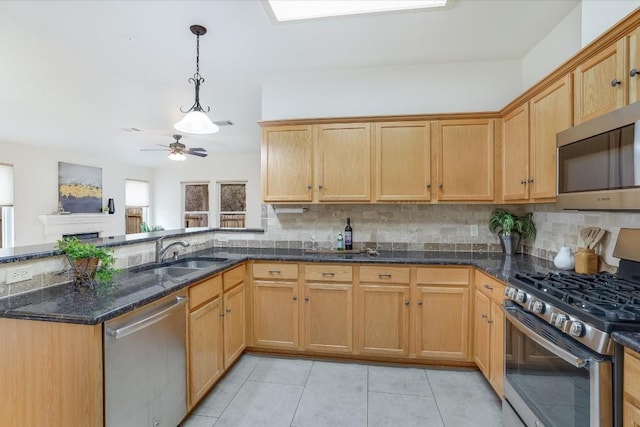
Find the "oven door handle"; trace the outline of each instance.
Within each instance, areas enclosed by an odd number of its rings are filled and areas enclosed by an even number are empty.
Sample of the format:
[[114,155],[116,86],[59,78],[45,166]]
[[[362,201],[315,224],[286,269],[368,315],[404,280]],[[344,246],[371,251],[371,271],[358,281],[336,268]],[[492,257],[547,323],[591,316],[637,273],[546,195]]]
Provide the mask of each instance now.
[[507,318],[513,325],[530,339],[538,344],[550,352],[556,355],[566,362],[578,368],[584,368],[588,363],[588,361],[582,358],[576,356],[539,336],[516,318],[502,305],[501,308]]

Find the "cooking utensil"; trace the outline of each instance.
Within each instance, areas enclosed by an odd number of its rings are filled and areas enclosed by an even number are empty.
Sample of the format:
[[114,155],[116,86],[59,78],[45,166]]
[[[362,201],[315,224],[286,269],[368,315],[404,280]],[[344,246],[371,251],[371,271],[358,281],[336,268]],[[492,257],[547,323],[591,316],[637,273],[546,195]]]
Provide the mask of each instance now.
[[588,246],[589,249],[595,249],[595,248],[600,242],[604,236],[606,232],[604,229],[599,229],[598,231],[591,241]]
[[583,229],[582,229],[580,233],[581,238],[583,242],[584,247],[583,245],[582,247],[588,248],[590,244],[591,244],[598,233],[601,229],[598,227],[587,227]]

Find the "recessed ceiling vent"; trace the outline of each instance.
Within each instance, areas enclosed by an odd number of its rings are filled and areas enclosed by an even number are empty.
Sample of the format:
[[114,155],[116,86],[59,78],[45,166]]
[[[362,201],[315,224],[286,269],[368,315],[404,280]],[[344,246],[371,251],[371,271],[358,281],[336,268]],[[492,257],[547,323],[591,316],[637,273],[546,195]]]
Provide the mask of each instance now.
[[223,120],[221,121],[214,121],[213,123],[220,127],[223,126],[232,126],[234,123],[232,121],[228,120]]

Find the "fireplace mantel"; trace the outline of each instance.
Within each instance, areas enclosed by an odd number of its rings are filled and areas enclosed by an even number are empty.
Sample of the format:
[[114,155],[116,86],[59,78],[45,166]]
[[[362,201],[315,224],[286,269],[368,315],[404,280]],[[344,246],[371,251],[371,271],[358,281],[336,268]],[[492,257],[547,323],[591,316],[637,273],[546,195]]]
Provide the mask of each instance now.
[[115,235],[117,226],[117,216],[100,213],[91,214],[90,212],[85,214],[72,214],[62,215],[58,214],[50,215],[41,215],[37,217],[43,225],[43,234],[46,243],[52,243],[60,239],[66,234],[87,233],[98,232],[101,238]]

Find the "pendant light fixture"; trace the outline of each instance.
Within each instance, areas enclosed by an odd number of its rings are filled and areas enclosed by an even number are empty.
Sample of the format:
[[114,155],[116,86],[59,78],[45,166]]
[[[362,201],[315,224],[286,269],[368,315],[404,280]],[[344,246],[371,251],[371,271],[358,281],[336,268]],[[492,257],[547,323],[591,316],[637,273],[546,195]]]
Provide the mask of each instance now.
[[[179,131],[192,134],[209,134],[217,132],[220,128],[208,118],[200,104],[199,95],[200,84],[204,83],[204,79],[199,73],[199,36],[206,34],[206,28],[199,25],[193,25],[189,27],[191,31],[197,38],[196,73],[187,81],[195,83],[195,101],[191,108],[185,111],[181,108],[180,110],[186,115],[180,121],[176,123],[174,127]],[[210,107],[207,107],[206,113],[210,111]]]

